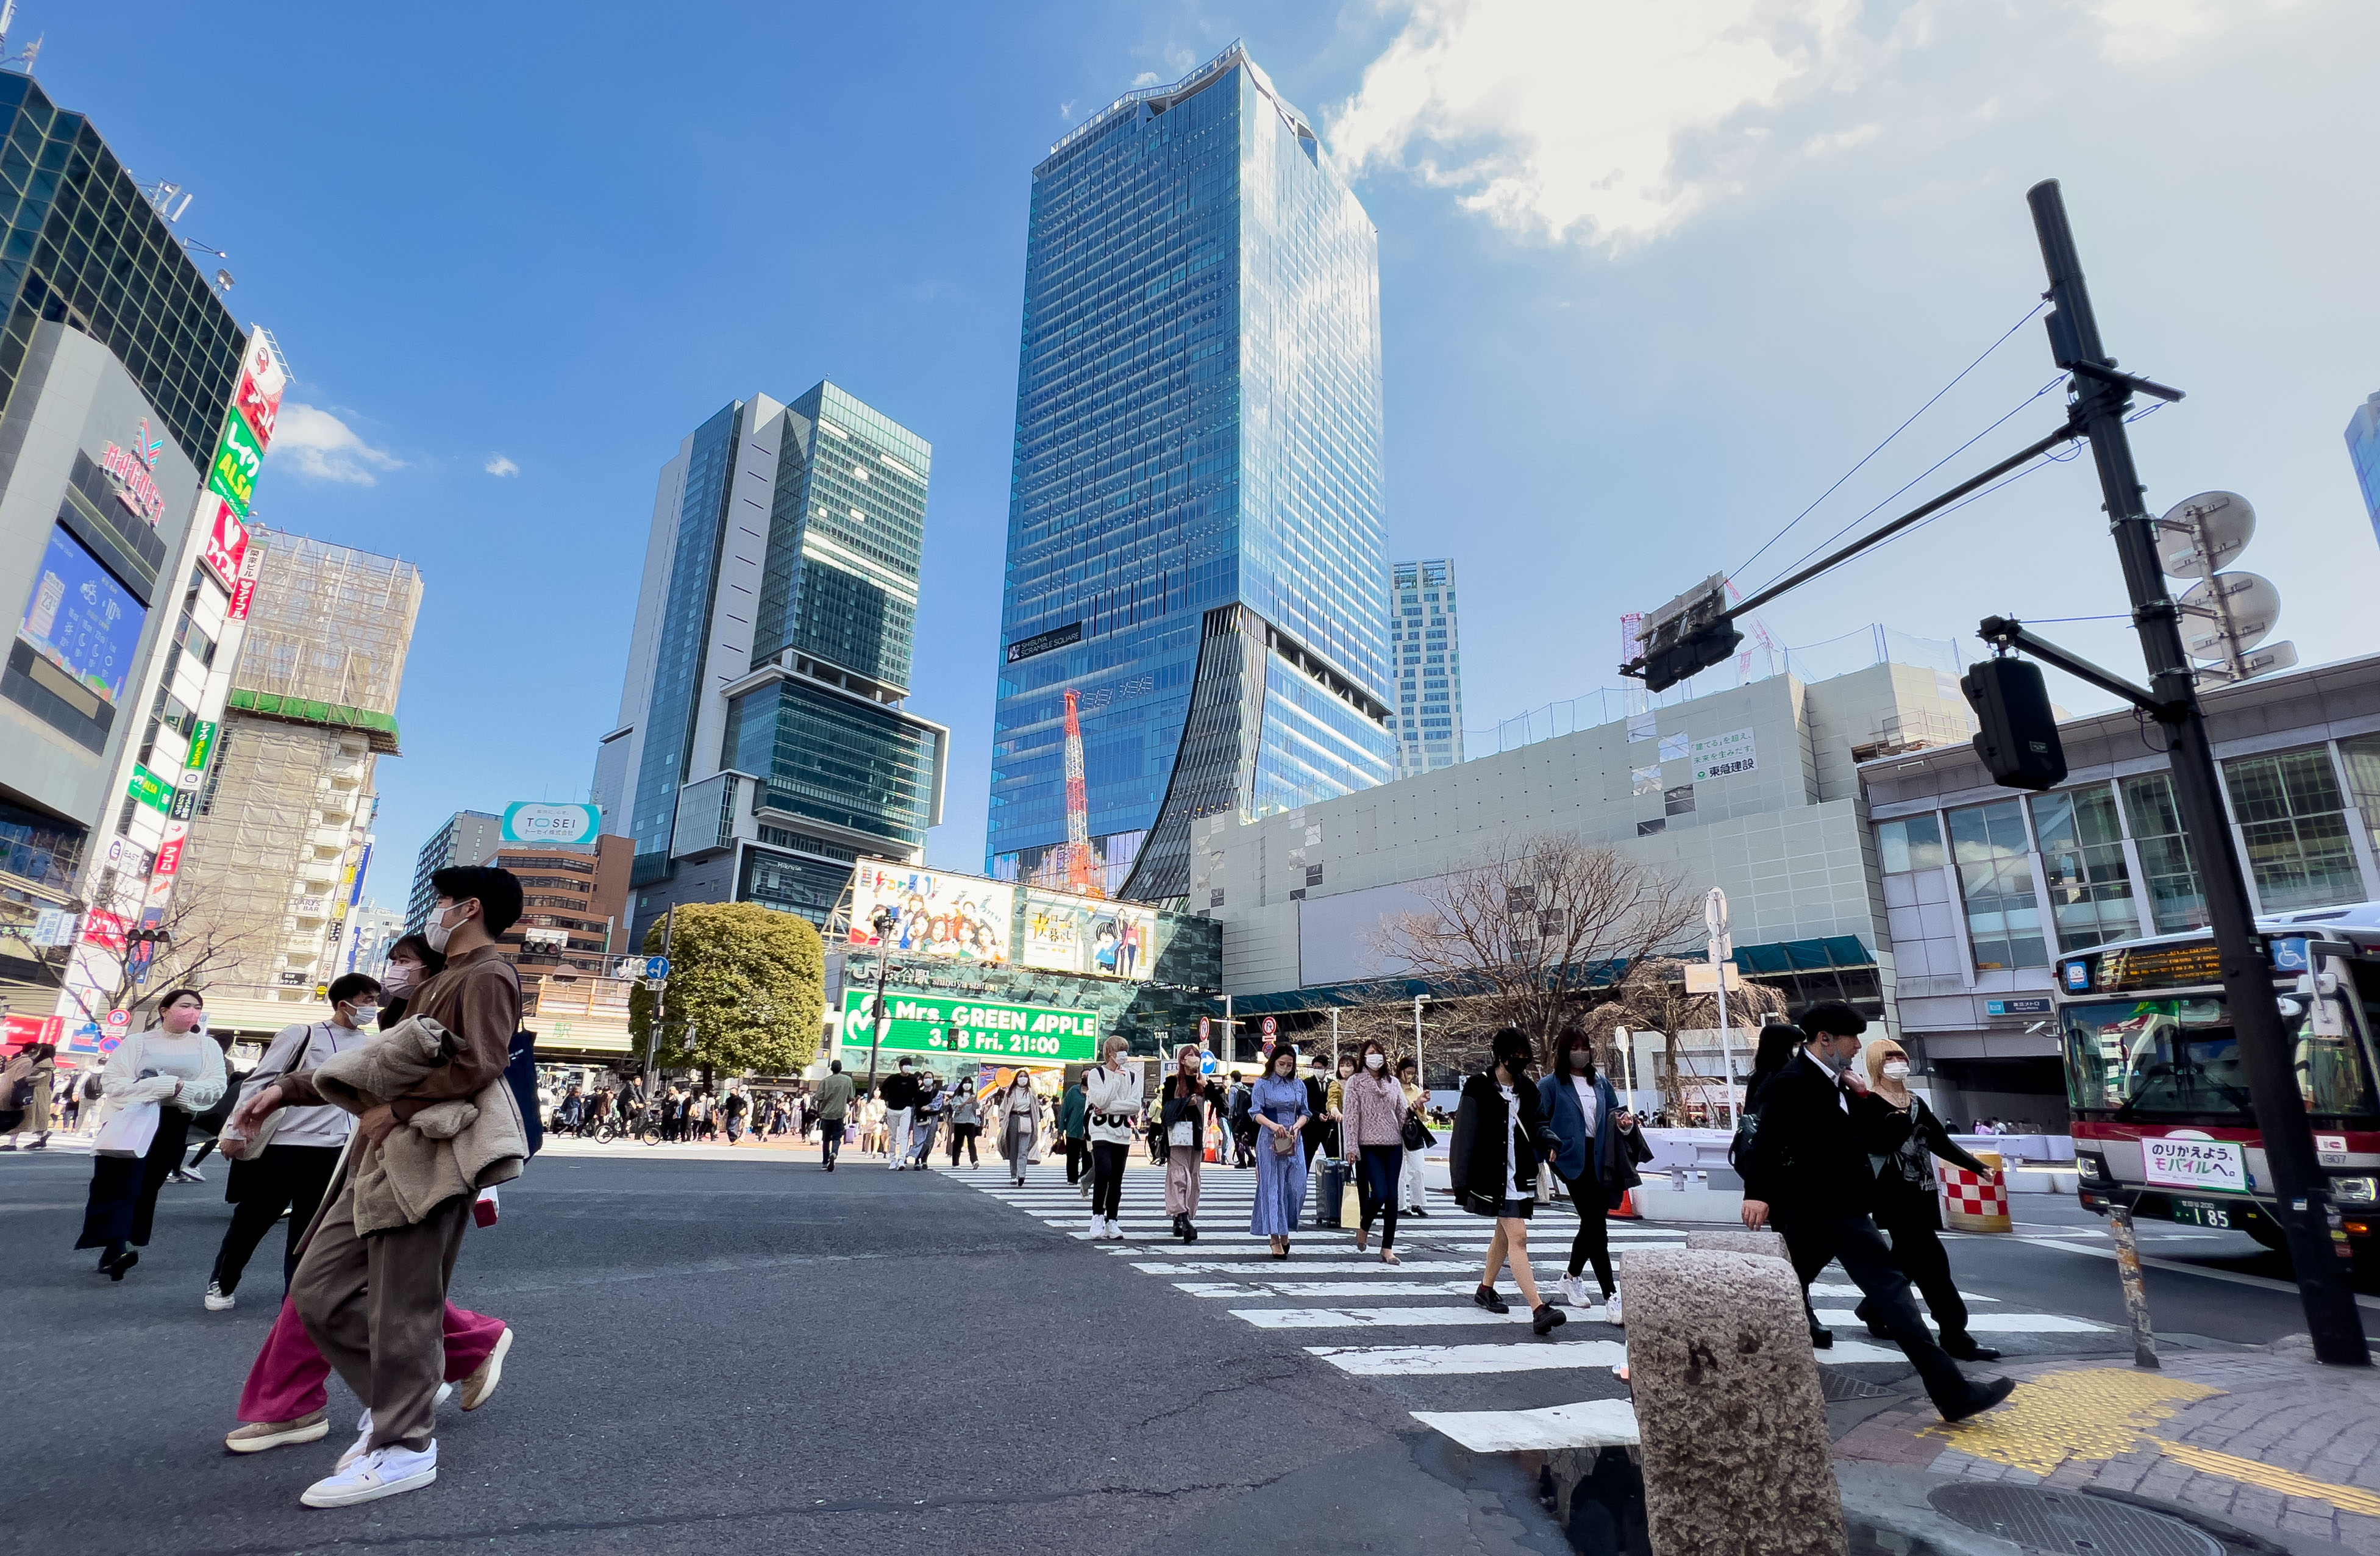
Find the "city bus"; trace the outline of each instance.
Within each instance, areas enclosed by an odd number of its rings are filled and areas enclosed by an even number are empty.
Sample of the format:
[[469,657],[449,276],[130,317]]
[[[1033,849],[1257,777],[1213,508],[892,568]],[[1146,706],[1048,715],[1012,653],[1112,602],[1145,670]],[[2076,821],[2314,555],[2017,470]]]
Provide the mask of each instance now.
[[[2057,960],[2055,1005],[2070,1102],[2081,1203],[2101,1214],[2124,1203],[2138,1216],[2241,1232],[2277,1251],[2286,1245],[2244,1065],[2228,1016],[2213,936],[2204,930],[2114,942]],[[2374,1101],[2375,1027],[2380,1027],[2380,902],[2259,918],[2257,925],[2322,1169],[2359,1264],[2367,1268],[2379,1252],[2380,1101]]]

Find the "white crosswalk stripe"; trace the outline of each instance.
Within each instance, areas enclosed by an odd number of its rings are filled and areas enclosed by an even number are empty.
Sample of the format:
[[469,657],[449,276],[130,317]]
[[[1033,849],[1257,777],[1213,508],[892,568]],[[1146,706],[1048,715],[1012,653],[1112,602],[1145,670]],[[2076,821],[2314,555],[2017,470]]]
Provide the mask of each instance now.
[[[1511,1310],[1497,1315],[1471,1301],[1493,1229],[1486,1221],[1442,1206],[1428,1217],[1400,1217],[1397,1266],[1353,1248],[1353,1230],[1300,1225],[1288,1260],[1271,1258],[1266,1238],[1246,1231],[1256,1197],[1254,1175],[1210,1169],[1202,1186],[1197,1243],[1182,1242],[1164,1210],[1161,1170],[1129,1168],[1122,1198],[1122,1240],[1092,1239],[1088,1200],[1053,1175],[1016,1187],[1002,1176],[963,1180],[1024,1215],[1115,1256],[1188,1297],[1220,1302],[1229,1316],[1261,1331],[1401,1331],[1414,1339],[1391,1344],[1323,1343],[1304,1347],[1316,1359],[1344,1373],[1412,1389],[1506,1374],[1606,1372],[1626,1361],[1624,1331],[1606,1325],[1603,1307],[1564,1307],[1569,1322],[1547,1338],[1530,1332],[1531,1315],[1507,1270],[1499,1286]],[[1602,1398],[1526,1410],[1411,1410],[1414,1416],[1480,1453],[1634,1442],[1633,1412],[1624,1399]],[[1816,1360],[1829,1368],[1907,1365],[1897,1346],[1872,1342],[1852,1309],[1860,1290],[1838,1280],[1812,1283],[1819,1320],[1843,1332]],[[1993,1298],[1967,1293],[1971,1330],[1980,1333],[2058,1335],[2102,1331],[2106,1326],[2061,1315],[2015,1311]],[[1543,1297],[1558,1304],[1574,1220],[1559,1205],[1532,1227],[1531,1260]],[[1677,1224],[1614,1221],[1609,1228],[1612,1258],[1622,1263],[1637,1249],[1682,1246],[1690,1229]],[[1479,1340],[1432,1344],[1425,1334],[1452,1329],[1480,1331]]]

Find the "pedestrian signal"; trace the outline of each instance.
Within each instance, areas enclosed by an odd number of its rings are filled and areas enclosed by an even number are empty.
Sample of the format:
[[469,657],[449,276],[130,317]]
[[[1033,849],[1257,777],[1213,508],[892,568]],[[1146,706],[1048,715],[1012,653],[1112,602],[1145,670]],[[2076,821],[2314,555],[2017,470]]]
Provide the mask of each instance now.
[[2011,657],[1997,657],[1973,665],[1960,687],[1978,716],[1982,731],[1973,737],[1974,748],[1998,785],[2037,791],[2049,789],[2064,780],[2068,769],[2042,672],[2036,664]]

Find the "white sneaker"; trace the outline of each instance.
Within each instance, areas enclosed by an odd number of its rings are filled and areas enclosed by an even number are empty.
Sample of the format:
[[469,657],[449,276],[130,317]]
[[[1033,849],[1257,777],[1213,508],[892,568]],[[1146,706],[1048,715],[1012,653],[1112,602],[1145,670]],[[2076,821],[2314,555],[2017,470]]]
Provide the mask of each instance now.
[[1564,1278],[1560,1284],[1564,1297],[1569,1306],[1583,1309],[1593,1307],[1586,1295],[1585,1284],[1583,1276],[1572,1275]]
[[[359,1415],[358,1422],[358,1440],[340,1456],[336,1468],[346,1469],[367,1453],[372,1428],[372,1413],[368,1406]],[[433,1399],[433,1408],[447,1402],[455,1391],[454,1384],[442,1382]]]
[[1607,1301],[1604,1312],[1603,1321],[1616,1327],[1624,1327],[1621,1295],[1616,1288]]
[[219,1283],[211,1281],[207,1286],[203,1300],[205,1310],[212,1312],[226,1311],[236,1307],[236,1295],[223,1291]]
[[1095,1215],[1088,1219],[1087,1231],[1089,1236],[1094,1239],[1103,1239],[1106,1234],[1106,1222],[1104,1218]]
[[1106,1235],[1111,1240],[1123,1240],[1124,1233],[1119,1220],[1111,1218],[1106,1221]]
[[436,1445],[434,1441],[424,1450],[418,1453],[395,1445],[366,1453],[350,1464],[308,1488],[300,1497],[306,1506],[324,1508],[352,1505],[426,1487],[436,1480]]

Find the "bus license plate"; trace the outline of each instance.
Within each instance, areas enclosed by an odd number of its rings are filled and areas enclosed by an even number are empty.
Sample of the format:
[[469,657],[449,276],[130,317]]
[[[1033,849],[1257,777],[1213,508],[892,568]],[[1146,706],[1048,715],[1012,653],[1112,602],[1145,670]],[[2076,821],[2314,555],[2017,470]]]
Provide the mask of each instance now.
[[2170,1202],[2170,1215],[2173,1222],[2214,1228],[2232,1228],[2231,1211],[2225,1207],[2203,1201],[2174,1200]]

